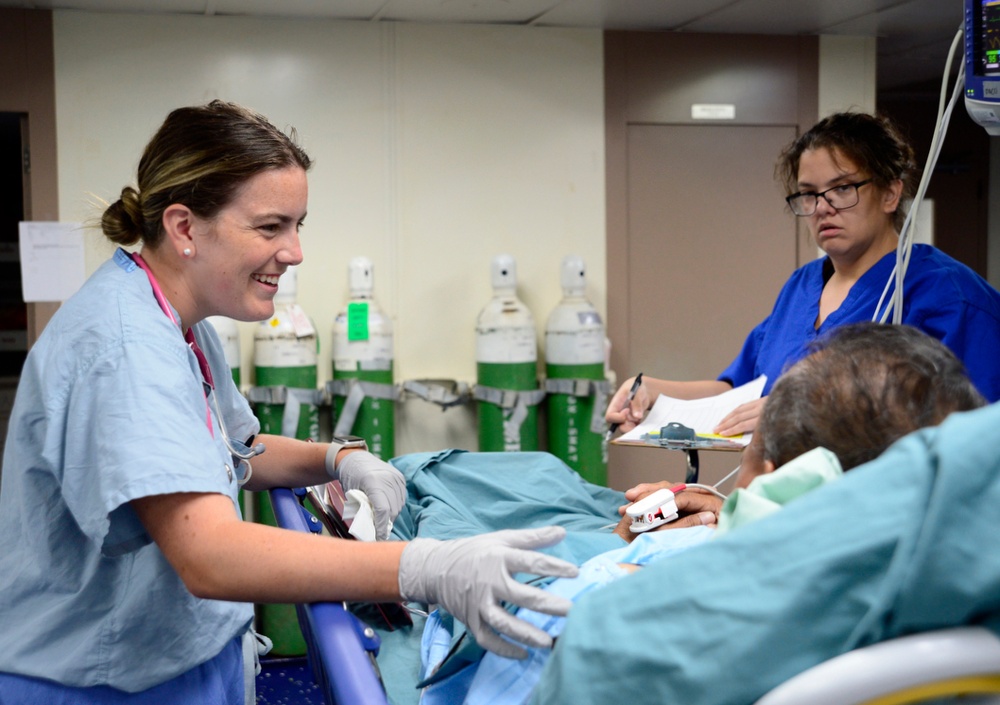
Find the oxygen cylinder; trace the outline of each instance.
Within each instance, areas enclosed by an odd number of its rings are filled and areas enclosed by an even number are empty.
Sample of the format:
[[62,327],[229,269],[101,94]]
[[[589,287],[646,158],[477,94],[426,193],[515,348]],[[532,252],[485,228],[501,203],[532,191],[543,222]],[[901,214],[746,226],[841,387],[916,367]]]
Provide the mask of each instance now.
[[[319,415],[316,403],[318,340],[314,326],[296,302],[297,292],[297,276],[295,267],[289,267],[279,281],[274,314],[271,318],[258,324],[254,337],[254,356],[257,393],[250,396],[252,400],[260,400],[255,409],[261,424],[261,432],[315,440],[319,440]],[[286,399],[262,398],[259,391],[286,388]]]
[[478,401],[479,423],[479,446],[481,451],[532,451],[538,449],[537,404],[544,393],[538,388],[537,371],[537,344],[534,320],[529,310],[516,294],[516,263],[511,255],[497,255],[491,263],[492,298],[478,316],[476,327],[477,384],[473,395]]
[[[296,302],[297,290],[297,275],[294,267],[289,267],[279,281],[273,317],[258,324],[254,337],[254,356],[256,384],[249,395],[261,425],[261,433],[291,436],[296,438],[318,440],[319,412],[316,401],[318,340],[314,326]],[[306,653],[306,644],[299,627],[294,605],[282,604],[266,604],[257,607],[258,630],[273,640],[273,655],[300,656]],[[277,523],[266,493],[255,493],[256,521],[276,527]]]
[[590,482],[604,486],[607,481],[607,449],[603,414],[608,387],[605,377],[605,330],[599,314],[585,296],[585,266],[581,257],[569,255],[563,259],[561,267],[561,282],[563,297],[551,313],[546,324],[545,345],[548,422],[548,449]]
[[348,264],[350,302],[337,315],[333,325],[332,372],[334,435],[356,435],[365,438],[371,453],[386,461],[395,455],[394,433],[395,399],[397,395],[394,385],[393,329],[390,318],[381,311],[373,296],[374,280],[372,261],[365,257],[355,257]]
[[223,316],[213,316],[206,319],[216,331],[221,341],[226,361],[230,368],[233,380],[238,389],[241,384],[241,354],[239,329],[236,320]]

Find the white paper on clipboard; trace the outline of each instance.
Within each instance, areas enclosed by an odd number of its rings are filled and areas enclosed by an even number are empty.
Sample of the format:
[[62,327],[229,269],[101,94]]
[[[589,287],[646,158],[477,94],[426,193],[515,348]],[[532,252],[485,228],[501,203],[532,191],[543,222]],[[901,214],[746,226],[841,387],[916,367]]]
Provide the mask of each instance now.
[[[660,429],[670,423],[676,422],[693,429],[696,434],[711,435],[718,422],[734,409],[740,405],[760,398],[767,380],[767,376],[763,375],[750,382],[716,396],[692,400],[683,400],[661,395],[657,399],[647,416],[638,426],[620,437],[617,441],[641,443],[643,434],[659,433]],[[752,437],[751,432],[729,439],[744,446],[749,444]]]

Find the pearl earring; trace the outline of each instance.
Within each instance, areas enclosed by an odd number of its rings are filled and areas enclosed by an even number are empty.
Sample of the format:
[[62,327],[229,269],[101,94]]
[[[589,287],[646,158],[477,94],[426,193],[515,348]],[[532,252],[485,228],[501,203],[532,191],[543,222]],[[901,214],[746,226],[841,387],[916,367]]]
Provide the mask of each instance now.
[[192,256],[192,252],[191,248],[184,248],[183,253],[184,257],[190,257]]

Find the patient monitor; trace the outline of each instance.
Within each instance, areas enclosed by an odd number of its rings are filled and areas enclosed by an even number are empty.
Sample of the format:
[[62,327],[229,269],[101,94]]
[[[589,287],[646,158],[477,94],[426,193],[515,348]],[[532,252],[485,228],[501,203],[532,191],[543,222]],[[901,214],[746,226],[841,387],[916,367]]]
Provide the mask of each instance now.
[[971,118],[991,135],[1000,135],[1000,0],[964,0],[965,101],[966,109]]

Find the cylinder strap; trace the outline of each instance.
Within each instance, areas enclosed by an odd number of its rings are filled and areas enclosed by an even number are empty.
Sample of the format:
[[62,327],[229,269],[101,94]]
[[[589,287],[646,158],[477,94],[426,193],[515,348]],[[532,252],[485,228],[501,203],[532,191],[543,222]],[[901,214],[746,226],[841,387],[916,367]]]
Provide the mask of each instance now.
[[303,403],[322,405],[324,401],[324,396],[321,390],[301,388],[291,388],[284,386],[272,386],[268,387],[253,387],[248,390],[246,396],[251,403],[258,404],[267,404],[278,405],[285,404],[290,392],[294,392],[294,398]]
[[439,405],[443,410],[467,402],[470,396],[470,391],[467,383],[453,380],[446,380],[425,379],[421,380],[407,380],[402,383],[402,390],[412,394],[432,403]]
[[[253,387],[248,390],[247,397],[251,403],[260,404],[283,405],[281,435],[295,437],[297,433],[301,409],[301,405],[312,405],[317,406],[323,403],[323,396],[321,391],[316,389],[294,388],[283,386],[273,386],[269,387]],[[286,403],[290,400],[297,403]]]
[[518,446],[520,441],[520,428],[528,414],[528,407],[539,405],[545,396],[545,389],[525,390],[505,390],[476,384],[473,388],[473,396],[476,400],[490,403],[511,411],[509,415],[504,414],[503,429],[505,444],[509,447]]
[[579,397],[585,397],[597,394],[609,395],[610,385],[607,380],[601,380],[577,378],[547,378],[544,383],[544,390],[550,394],[566,394]]
[[603,380],[564,378],[547,378],[544,384],[545,391],[550,394],[563,394],[578,397],[594,397],[594,402],[590,425],[590,431],[602,435],[606,429],[606,422],[604,416],[604,411],[611,388],[607,379]]
[[475,400],[487,402],[506,409],[522,406],[526,407],[539,405],[545,396],[545,389],[523,390],[506,390],[476,384],[473,388],[472,395]]
[[399,390],[395,385],[361,380],[354,378],[332,380],[327,382],[326,389],[331,396],[341,396],[346,398],[335,425],[333,435],[347,435],[351,433],[360,407],[365,398],[395,401],[399,396]]

